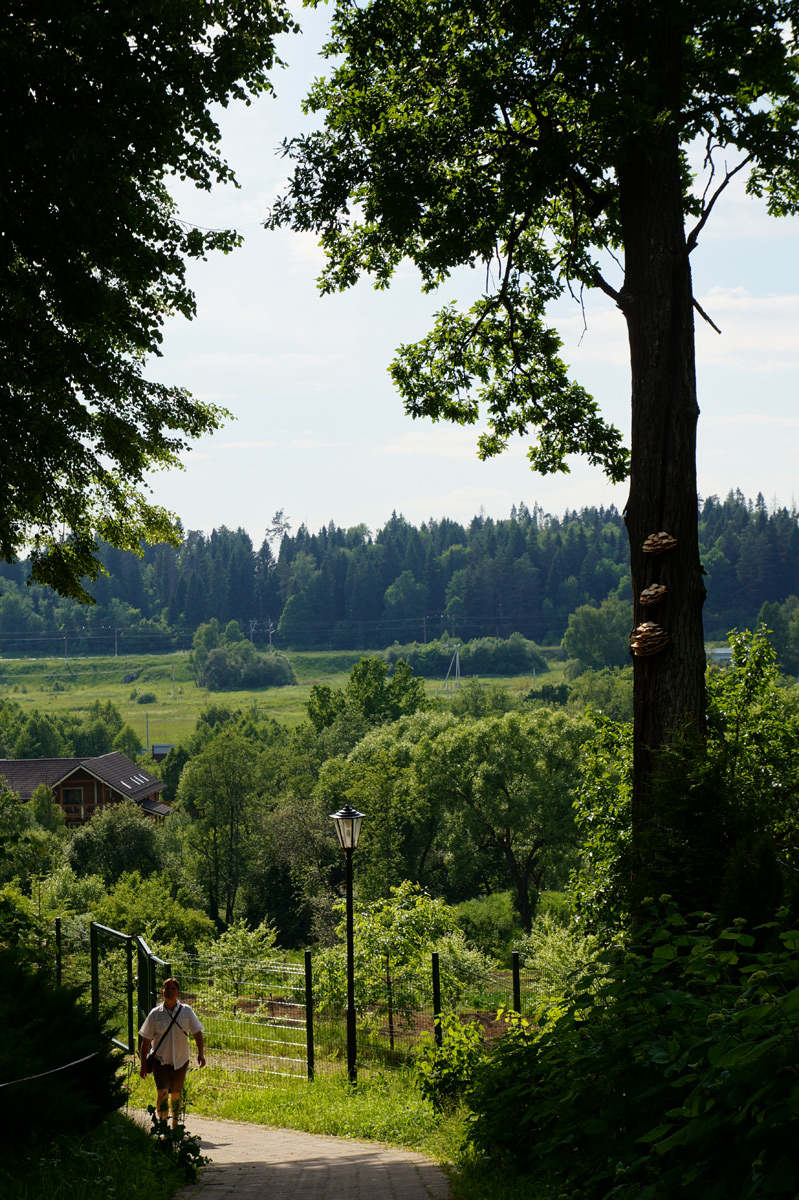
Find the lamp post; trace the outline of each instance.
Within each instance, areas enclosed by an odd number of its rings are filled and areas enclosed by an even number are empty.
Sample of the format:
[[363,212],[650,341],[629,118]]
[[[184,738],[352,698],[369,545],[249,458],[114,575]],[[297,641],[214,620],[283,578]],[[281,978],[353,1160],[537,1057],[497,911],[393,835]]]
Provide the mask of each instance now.
[[329,815],[333,821],[340,847],[346,858],[346,926],[347,948],[347,1010],[346,1014],[348,1077],[351,1084],[357,1082],[356,1056],[356,1031],[354,985],[353,905],[352,868],[352,854],[358,843],[361,825],[364,815],[347,804],[339,812]]

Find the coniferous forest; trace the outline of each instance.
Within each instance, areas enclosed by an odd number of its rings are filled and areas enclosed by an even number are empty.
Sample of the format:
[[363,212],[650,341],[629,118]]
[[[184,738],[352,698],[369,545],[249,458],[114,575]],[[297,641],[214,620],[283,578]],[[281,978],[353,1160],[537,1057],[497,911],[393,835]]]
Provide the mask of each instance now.
[[[386,648],[393,643],[428,642],[446,633],[465,639],[508,636],[515,631],[541,645],[559,644],[571,614],[582,605],[597,606],[613,593],[626,600],[629,593],[629,550],[622,515],[614,508],[587,508],[556,517],[522,503],[504,520],[477,514],[467,526],[445,518],[413,525],[396,513],[376,532],[361,524],[344,530],[333,523],[314,533],[302,524],[295,532],[280,512],[257,549],[246,530],[187,531],[179,548],[166,545],[144,546],[142,557],[103,544],[100,554],[107,573],[89,588],[97,602],[88,608],[40,586],[27,587],[28,566],[24,561],[0,567],[0,654],[57,654],[66,639],[71,653],[129,653],[190,647],[194,631],[205,621],[236,622],[254,645],[296,649]],[[704,500],[699,515],[700,544],[708,594],[704,612],[706,637],[723,639],[731,628],[754,626],[763,607],[770,626],[782,625],[794,611],[777,609],[799,593],[799,529],[797,509],[769,508],[761,494],[753,503],[738,491]]]

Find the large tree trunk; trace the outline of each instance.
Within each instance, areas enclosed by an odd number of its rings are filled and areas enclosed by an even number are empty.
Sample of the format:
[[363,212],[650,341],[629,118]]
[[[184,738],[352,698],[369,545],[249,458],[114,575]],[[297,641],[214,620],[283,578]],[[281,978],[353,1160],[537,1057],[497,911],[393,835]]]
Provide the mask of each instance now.
[[[625,258],[625,281],[621,299],[629,333],[632,390],[630,494],[625,514],[630,543],[635,628],[650,620],[664,629],[669,641],[658,653],[634,656],[633,890],[643,892],[662,875],[652,859],[658,843],[657,832],[665,814],[657,810],[652,783],[657,767],[657,751],[686,725],[703,734],[705,721],[703,607],[705,594],[698,548],[696,472],[696,427],[698,415],[695,374],[693,305],[690,263],[686,249],[678,143],[668,127],[648,145],[633,147],[619,175]],[[676,547],[656,556],[642,551],[647,536],[663,531],[676,538]],[[641,592],[655,582],[665,585],[667,593],[656,605],[643,606]]]

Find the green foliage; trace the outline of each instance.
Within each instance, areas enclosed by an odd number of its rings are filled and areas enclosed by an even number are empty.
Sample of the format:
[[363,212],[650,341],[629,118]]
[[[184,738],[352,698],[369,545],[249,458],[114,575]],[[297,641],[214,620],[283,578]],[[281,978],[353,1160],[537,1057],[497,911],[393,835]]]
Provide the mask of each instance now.
[[200,1168],[211,1160],[201,1153],[201,1143],[200,1136],[190,1134],[183,1123],[172,1128],[167,1121],[159,1117],[154,1105],[149,1105],[147,1110],[151,1119],[151,1132],[158,1153],[166,1157],[174,1167],[177,1174],[181,1181],[188,1184],[196,1181]]
[[79,1137],[73,1133],[57,1136],[45,1145],[27,1138],[23,1139],[15,1146],[5,1145],[0,1170],[0,1187],[5,1200],[38,1200],[45,1196],[58,1200],[106,1200],[110,1196],[125,1195],[126,1200],[168,1200],[186,1180],[180,1168],[165,1156],[149,1133],[133,1117],[113,1112],[89,1132]]
[[539,701],[549,707],[563,706],[567,703],[571,689],[567,683],[552,684],[545,683],[538,688],[529,690],[525,698],[526,702]]
[[75,830],[66,849],[66,859],[77,875],[99,874],[109,884],[113,884],[127,872],[137,871],[144,877],[158,870],[160,865],[156,826],[133,801],[126,800],[121,803],[108,806],[98,811],[87,824]]
[[782,604],[763,602],[757,617],[757,626],[766,629],[780,669],[795,676],[799,673],[799,598],[795,595],[790,595]]
[[289,660],[280,654],[267,655],[259,654],[248,641],[238,641],[232,645],[215,649],[210,652],[203,673],[203,685],[210,691],[226,691],[288,686],[297,682]]
[[207,743],[204,749],[187,763],[182,772],[178,789],[178,808],[194,817],[187,829],[188,873],[203,890],[211,917],[219,924],[229,925],[234,918],[237,896],[255,848],[253,837],[253,815],[260,789],[258,753],[250,741],[225,724]]
[[[452,659],[451,635],[489,650],[488,660],[463,670],[487,675],[497,669],[486,632],[518,630],[525,638],[551,644],[561,642],[569,616],[579,605],[599,605],[611,592],[628,589],[629,545],[621,516],[614,507],[552,515],[520,504],[504,520],[478,516],[465,526],[451,520],[427,521],[418,527],[394,516],[368,543],[330,522],[316,533],[284,534],[283,563],[304,550],[314,558],[320,583],[312,619],[294,625],[302,646],[359,646],[291,660],[310,682],[322,674],[349,671],[367,647],[382,650],[397,637],[404,644],[390,646],[391,657],[401,657],[428,679],[444,675]],[[98,554],[109,574],[91,588],[97,602],[92,610],[58,597],[48,588],[27,589],[24,563],[0,567],[0,632],[69,634],[69,649],[85,657],[110,652],[149,654],[155,645],[168,652],[183,644],[186,629],[216,623],[217,646],[226,620],[237,612],[260,610],[277,618],[286,603],[282,572],[269,568],[268,543],[256,550],[245,531],[221,528],[205,536],[191,531],[178,549],[164,544],[144,548],[143,558],[99,543]],[[791,594],[796,592],[797,512],[771,508],[732,492],[723,502],[711,495],[699,509],[699,543],[708,595],[703,611],[707,638],[723,639],[731,627],[751,627],[765,600],[763,621],[779,635],[781,669],[792,669],[784,657],[785,611],[789,644],[797,644]],[[416,583],[427,588],[429,610],[447,611],[438,621],[427,614],[400,626],[381,615],[383,594],[393,579],[394,565],[412,561]],[[0,681],[22,692],[40,684],[26,677],[26,664],[4,661]],[[85,671],[71,659],[68,667],[47,672],[47,691],[63,691]],[[173,662],[177,684],[194,677],[185,655]],[[258,622],[252,636],[259,651],[269,647],[267,622]],[[508,653],[508,638],[496,639],[497,652]],[[124,671],[124,682],[134,683],[140,672]],[[329,579],[344,576],[346,587],[329,586]],[[487,626],[487,613],[498,619]]]
[[414,1061],[414,1076],[422,1096],[431,1102],[438,1112],[450,1109],[467,1095],[477,1068],[484,1058],[483,1030],[479,1022],[463,1022],[455,1015],[442,1013],[438,1020],[441,1029],[442,1045],[438,1045],[434,1037],[426,1032],[422,1036],[421,1044]]
[[[580,671],[590,668],[624,667],[630,662],[629,642],[632,625],[632,605],[613,593],[598,606],[580,606],[570,616],[562,644],[569,658],[577,661]],[[573,677],[579,672],[574,670]]]
[[[285,143],[296,169],[285,194],[273,208],[270,225],[317,231],[328,259],[319,284],[325,292],[348,288],[364,273],[386,288],[400,264],[410,259],[419,269],[424,290],[433,291],[457,268],[469,264],[486,287],[466,312],[446,304],[426,338],[401,348],[391,370],[409,413],[466,424],[489,421],[477,444],[481,458],[499,453],[514,434],[535,435],[528,457],[540,472],[567,470],[567,455],[582,452],[617,480],[625,476],[629,460],[617,431],[603,421],[593,400],[567,378],[556,333],[545,319],[545,306],[572,282],[614,295],[628,318],[634,306],[603,277],[601,251],[624,249],[625,269],[635,271],[636,192],[648,177],[638,154],[647,154],[652,169],[674,172],[673,194],[658,196],[658,216],[667,208],[677,222],[711,212],[697,202],[683,155],[694,139],[727,148],[732,160],[753,160],[752,192],[770,191],[773,213],[795,211],[794,136],[786,139],[799,105],[790,37],[781,36],[796,14],[782,3],[712,9],[692,3],[672,25],[670,5],[658,5],[637,16],[632,47],[626,6],[537,5],[526,21],[516,22],[514,6],[477,4],[464,14],[445,3],[396,4],[336,5],[327,55],[333,62],[328,76],[315,82],[306,105],[325,125]],[[674,59],[662,54],[664,40],[674,36]],[[756,97],[769,96],[767,118]],[[375,121],[377,108],[393,120]]]
[[43,829],[61,836],[66,836],[65,818],[62,810],[55,800],[54,794],[51,788],[45,784],[40,784],[35,788],[27,807],[33,821]]
[[[64,1132],[83,1133],[124,1102],[118,1071],[120,1054],[111,1047],[109,1030],[94,1017],[81,998],[80,989],[54,988],[47,972],[26,970],[9,950],[0,951],[0,1019],[4,1033],[0,1048],[0,1077],[4,1081],[24,1080],[0,1089],[0,1122],[4,1138],[11,1142],[32,1136],[44,1143]],[[55,1070],[70,1063],[68,1070]]]
[[0,700],[0,756],[14,758],[59,757],[91,757],[109,752],[123,724],[119,711],[111,701],[93,700],[81,715],[71,712],[55,712],[43,713],[37,708],[26,712],[16,703]]
[[633,710],[633,672],[631,667],[611,667],[598,670],[591,668],[581,672],[569,687],[568,705],[571,710],[582,712],[586,710],[616,722],[632,722]]
[[565,924],[550,912],[543,912],[536,916],[529,933],[518,939],[516,946],[520,953],[525,968],[533,972],[537,983],[537,994],[555,1001],[567,994],[578,976],[584,972],[596,949],[596,940],[586,936],[573,924]]
[[345,800],[367,814],[358,849],[358,883],[360,899],[369,901],[388,897],[392,887],[406,880],[428,886],[440,881],[443,867],[438,836],[443,813],[437,799],[420,786],[416,775],[415,760],[420,743],[452,724],[452,718],[446,715],[420,712],[390,724],[378,726],[364,736],[346,758],[328,758],[321,768],[315,794],[325,802],[327,812],[335,811]]
[[[473,675],[505,675],[541,673],[548,671],[548,664],[534,643],[517,632],[506,639],[487,637],[473,639],[459,646],[461,673]],[[433,678],[444,678],[450,668],[457,643],[446,637],[423,644],[417,642],[406,645],[394,644],[385,651],[388,663],[394,663],[402,659],[416,671]]]
[[276,932],[274,926],[267,920],[262,921],[256,928],[251,928],[246,920],[237,919],[222,933],[214,944],[213,951],[217,958],[232,961],[264,961],[276,947]]
[[519,1028],[493,1046],[487,1064],[477,1075],[471,1094],[473,1144],[496,1168],[531,1176],[543,1190],[555,1185],[559,1194],[597,1200],[612,1194],[620,1200],[666,1200],[673,1195],[699,1200],[795,1192],[799,1175],[799,1148],[791,1132],[798,1102],[793,1081],[799,1060],[795,1015],[799,998],[799,934],[779,920],[770,927],[771,947],[758,954],[742,920],[715,935],[711,914],[684,919],[665,895],[629,945],[605,951],[577,984],[573,995],[539,1032]]
[[120,730],[114,739],[113,746],[114,750],[124,754],[132,761],[136,762],[141,752],[142,748],[141,739],[129,724],[125,724]]
[[251,642],[245,639],[236,621],[229,622],[224,631],[220,633],[218,620],[214,618],[206,624],[200,625],[195,633],[190,661],[198,685],[214,692],[286,686],[297,682],[290,662],[282,654],[263,655],[257,652]]
[[24,964],[34,971],[50,972],[53,961],[54,952],[52,923],[41,910],[39,903],[23,891],[18,882],[12,881],[0,886],[0,950],[12,950],[20,963]]
[[215,926],[180,880],[165,874],[154,874],[143,879],[137,870],[122,875],[104,895],[94,901],[94,916],[100,923],[125,933],[139,934],[163,956],[169,952],[195,953],[200,945],[215,935]]
[[466,679],[453,693],[449,702],[449,709],[455,716],[483,717],[497,715],[508,712],[517,707],[517,702],[508,689],[499,683],[487,686],[474,679]]
[[573,792],[578,783],[581,748],[593,731],[589,723],[560,711],[539,708],[476,721],[464,720],[421,744],[416,760],[420,786],[431,798],[439,797],[451,816],[450,836],[453,856],[462,853],[464,835],[503,887],[512,887],[523,927],[529,930],[539,890],[555,882],[577,840],[572,808]]
[[511,950],[517,948],[522,932],[518,913],[513,904],[511,892],[499,892],[461,902],[456,907],[457,921],[467,940],[495,959],[505,958]]
[[577,911],[589,928],[615,930],[625,925],[630,911],[629,887],[631,870],[630,817],[632,770],[632,726],[597,720],[595,737],[586,743],[579,786],[576,790],[574,812],[581,843],[580,860],[572,874],[571,885]]
[[97,538],[137,553],[141,542],[179,541],[171,515],[147,500],[142,484],[150,471],[177,465],[186,441],[218,427],[225,411],[147,378],[144,361],[159,350],[162,325],[170,314],[194,315],[194,298],[186,280],[186,259],[203,259],[210,250],[230,251],[240,240],[233,230],[205,230],[181,221],[163,180],[173,174],[203,189],[234,177],[221,155],[214,107],[270,90],[266,72],[275,62],[273,38],[294,24],[280,4],[254,3],[245,8],[178,0],[167,9],[138,3],[68,10],[43,13],[17,10],[6,17],[2,60],[10,134],[5,145],[2,236],[10,251],[4,259],[0,335],[4,348],[0,403],[4,433],[1,471],[6,491],[0,522],[0,557],[9,560],[30,546],[33,577],[78,600],[89,599],[82,579],[98,577]]
[[308,715],[317,732],[329,727],[346,714],[351,714],[356,720],[359,716],[367,726],[391,722],[426,707],[424,680],[413,677],[413,669],[401,660],[396,662],[391,677],[387,662],[377,657],[364,657],[353,667],[345,688],[334,691],[326,685],[313,685],[308,705]]
[[[767,637],[761,632],[730,635],[733,656],[730,668],[708,671],[708,736],[703,743],[686,732],[659,756],[659,781],[652,800],[659,817],[651,846],[645,839],[640,848],[649,882],[668,888],[683,908],[695,902],[717,911],[724,922],[742,914],[755,926],[768,918],[776,906],[794,895],[792,867],[799,862],[799,780],[794,749],[799,732],[799,691],[782,686]],[[574,884],[577,906],[593,926],[622,924],[634,898],[630,891],[631,730],[627,727],[600,721],[596,738],[588,745],[575,813],[583,841],[582,859]]]
[[[457,925],[454,911],[444,901],[430,897],[417,885],[408,881],[391,888],[391,897],[365,906],[357,906],[354,914],[355,996],[360,1020],[366,1028],[382,1025],[387,1019],[393,1046],[393,1021],[409,1023],[417,1010],[431,993],[431,951],[439,950],[442,1002],[449,1006],[455,1004],[467,985],[486,977],[489,965],[478,952],[469,950]],[[314,987],[320,1011],[343,1009],[346,995],[346,967],[343,946],[314,955]],[[340,918],[338,933],[342,939],[345,934],[345,906],[341,901],[335,906]]]

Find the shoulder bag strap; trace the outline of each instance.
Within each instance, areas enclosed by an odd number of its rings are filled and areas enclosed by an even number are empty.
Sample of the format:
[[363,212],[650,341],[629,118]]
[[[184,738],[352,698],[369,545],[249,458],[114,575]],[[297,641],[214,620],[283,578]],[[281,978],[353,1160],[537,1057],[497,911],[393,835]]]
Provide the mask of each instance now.
[[169,1025],[159,1039],[156,1045],[152,1047],[151,1054],[155,1054],[157,1050],[170,1030],[172,1026],[176,1021],[177,1016],[183,1005],[178,1004],[173,1013]]

